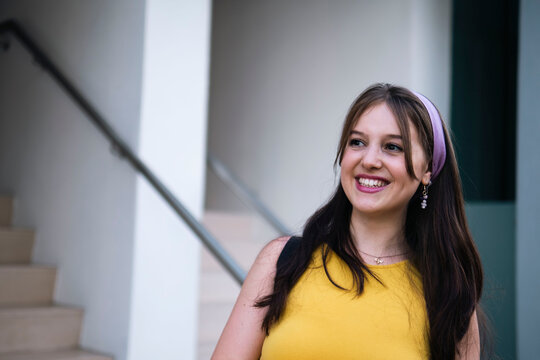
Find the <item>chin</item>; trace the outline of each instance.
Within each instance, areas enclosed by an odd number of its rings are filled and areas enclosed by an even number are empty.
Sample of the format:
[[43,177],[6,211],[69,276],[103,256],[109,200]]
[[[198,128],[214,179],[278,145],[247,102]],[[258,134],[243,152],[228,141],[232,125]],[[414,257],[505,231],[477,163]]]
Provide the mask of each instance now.
[[386,210],[377,206],[361,205],[354,205],[353,203],[353,212],[355,212],[359,214],[371,214],[369,215],[380,213],[384,213],[385,211]]
[[376,215],[383,217],[394,216],[406,214],[407,206],[398,208],[394,207],[386,207],[378,205],[372,204],[371,205],[367,204],[353,204],[353,213],[356,213],[361,216],[363,215],[370,216],[370,217]]

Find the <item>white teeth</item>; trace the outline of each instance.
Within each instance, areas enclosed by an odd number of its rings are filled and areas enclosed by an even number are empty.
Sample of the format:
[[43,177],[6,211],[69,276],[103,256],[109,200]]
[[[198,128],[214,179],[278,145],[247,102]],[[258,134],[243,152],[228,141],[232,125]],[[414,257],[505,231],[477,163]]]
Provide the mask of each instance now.
[[363,186],[370,187],[381,187],[386,185],[386,183],[384,181],[380,180],[370,179],[362,178],[358,178],[358,182]]

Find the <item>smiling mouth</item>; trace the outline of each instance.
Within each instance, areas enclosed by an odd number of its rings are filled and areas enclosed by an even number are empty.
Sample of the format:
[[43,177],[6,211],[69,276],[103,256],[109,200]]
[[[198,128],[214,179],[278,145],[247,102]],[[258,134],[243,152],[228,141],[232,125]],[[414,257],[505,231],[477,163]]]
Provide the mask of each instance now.
[[357,182],[362,186],[370,188],[378,188],[383,187],[389,184],[387,181],[385,181],[377,179],[371,179],[359,177],[360,178],[356,178]]

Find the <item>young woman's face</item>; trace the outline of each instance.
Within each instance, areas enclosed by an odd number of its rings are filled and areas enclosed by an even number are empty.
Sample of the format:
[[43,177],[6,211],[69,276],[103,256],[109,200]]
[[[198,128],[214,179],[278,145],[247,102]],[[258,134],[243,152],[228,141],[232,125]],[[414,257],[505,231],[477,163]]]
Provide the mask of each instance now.
[[410,177],[407,171],[402,137],[396,119],[391,111],[385,103],[381,103],[370,108],[361,115],[349,136],[348,143],[343,155],[341,165],[341,184],[347,196],[353,207],[353,215],[383,215],[394,214],[400,216],[405,216],[408,203],[421,182],[428,185],[431,174],[427,169],[426,157],[419,140],[415,126],[409,123],[411,142],[411,152],[414,171],[419,180]]

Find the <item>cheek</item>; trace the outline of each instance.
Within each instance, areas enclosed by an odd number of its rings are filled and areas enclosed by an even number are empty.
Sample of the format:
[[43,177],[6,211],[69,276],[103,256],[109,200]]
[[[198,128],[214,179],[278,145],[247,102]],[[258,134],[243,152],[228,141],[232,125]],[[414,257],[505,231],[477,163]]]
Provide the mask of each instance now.
[[353,152],[347,151],[343,155],[340,167],[340,182],[343,188],[347,190],[350,185],[352,180],[350,179],[354,178],[355,172],[354,170],[356,166],[357,162]]
[[354,157],[353,155],[350,151],[346,150],[343,155],[340,167],[341,167],[342,174],[345,170],[345,172],[352,170],[351,169],[354,165]]
[[351,166],[349,166],[349,163],[343,160],[340,166],[340,180],[343,185],[344,180],[345,180],[351,177],[353,171],[352,170]]

